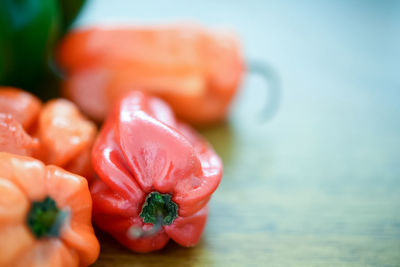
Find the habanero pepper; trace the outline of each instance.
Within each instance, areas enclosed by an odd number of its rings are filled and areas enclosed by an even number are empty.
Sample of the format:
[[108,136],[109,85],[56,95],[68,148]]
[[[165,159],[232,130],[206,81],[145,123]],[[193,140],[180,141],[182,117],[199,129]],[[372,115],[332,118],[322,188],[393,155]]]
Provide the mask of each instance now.
[[207,220],[209,199],[218,186],[222,176],[222,164],[220,159],[208,143],[190,127],[177,121],[168,105],[158,98],[154,98],[138,91],[129,93],[120,100],[109,115],[95,143],[92,154],[93,166],[98,178],[92,183],[91,190],[93,202],[93,219],[98,226],[116,238],[120,243],[137,252],[147,252],[163,248],[170,239],[183,246],[193,246],[199,241]]
[[238,42],[233,34],[222,31],[210,31],[194,25],[172,25],[159,27],[91,28],[72,31],[62,42],[58,52],[58,64],[67,76],[63,84],[63,94],[77,104],[83,112],[92,118],[99,121],[103,120],[111,106],[123,95],[128,91],[139,90],[160,97],[170,105],[179,118],[195,125],[208,125],[225,119],[230,105],[238,87],[243,73],[244,65]]
[[88,266],[96,260],[99,254],[99,243],[94,233],[91,223],[91,211],[92,203],[87,183],[84,178],[65,171],[57,166],[46,166],[41,162],[35,159],[4,152],[0,152],[0,266],[47,266],[51,267],[64,266]]
[[90,181],[92,177],[93,173],[90,156],[92,147],[97,133],[96,126],[91,122],[82,116],[76,106],[67,100],[59,99],[50,101],[43,105],[37,98],[30,94],[19,89],[7,87],[0,87],[0,151],[8,152],[26,156],[31,156],[41,160],[47,164],[53,164],[64,168],[67,170],[85,177]]

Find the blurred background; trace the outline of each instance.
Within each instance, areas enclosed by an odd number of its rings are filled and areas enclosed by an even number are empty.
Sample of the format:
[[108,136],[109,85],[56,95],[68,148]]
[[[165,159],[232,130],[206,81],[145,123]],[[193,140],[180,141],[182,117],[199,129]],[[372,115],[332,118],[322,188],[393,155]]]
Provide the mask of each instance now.
[[236,266],[400,266],[400,1],[288,1],[223,0],[217,1],[163,1],[93,0],[87,2],[72,27],[77,28],[99,25],[142,25],[181,22],[196,22],[209,28],[228,28],[237,33],[247,62],[262,62],[275,76],[277,83],[248,71],[236,96],[227,122],[200,131],[210,141],[224,162],[224,177],[210,204],[209,220],[203,237],[199,245],[191,249],[179,247],[171,242],[163,251],[145,255],[130,253],[106,234],[99,232],[103,250],[95,266],[167,265],[190,266],[215,266],[225,264]]
[[[280,77],[281,87],[279,103],[272,103],[278,108],[269,119],[263,120],[261,115],[266,105],[271,105],[270,90],[262,77],[247,73],[235,101],[229,121],[225,124],[202,131],[222,157],[225,166],[223,182],[210,203],[210,217],[202,243],[192,250],[179,248],[171,244],[164,251],[153,256],[129,255],[144,264],[177,262],[210,265],[228,264],[238,265],[307,266],[400,266],[400,1],[238,1],[114,1],[89,1],[75,25],[81,27],[102,24],[160,24],[168,22],[194,21],[211,28],[226,27],[235,31],[239,36],[246,59],[261,61],[271,67]],[[121,257],[121,252],[106,244],[98,265],[112,261],[115,255]]]

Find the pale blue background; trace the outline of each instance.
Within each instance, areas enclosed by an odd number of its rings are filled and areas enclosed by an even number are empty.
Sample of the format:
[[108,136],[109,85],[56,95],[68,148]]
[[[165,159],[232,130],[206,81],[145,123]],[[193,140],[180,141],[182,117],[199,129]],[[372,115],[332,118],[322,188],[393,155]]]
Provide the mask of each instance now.
[[[194,253],[199,253],[191,260],[219,264],[236,253],[248,255],[247,260],[237,256],[236,265],[265,262],[285,266],[400,266],[400,1],[215,1],[91,1],[76,24],[80,26],[111,22],[154,23],[185,21],[197,21],[209,27],[226,26],[235,30],[241,38],[246,57],[266,62],[276,70],[282,81],[282,95],[278,111],[272,119],[260,124],[259,115],[268,98],[263,81],[255,76],[247,76],[236,100],[227,126],[202,131],[213,144],[225,163],[225,176],[211,203],[210,218],[202,245]],[[233,250],[236,245],[241,251]]]

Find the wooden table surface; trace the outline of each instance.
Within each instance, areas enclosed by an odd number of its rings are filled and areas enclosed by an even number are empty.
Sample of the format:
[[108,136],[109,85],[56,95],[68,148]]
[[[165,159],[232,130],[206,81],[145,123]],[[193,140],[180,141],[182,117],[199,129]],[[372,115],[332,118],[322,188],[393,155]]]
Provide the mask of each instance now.
[[233,106],[229,121],[225,124],[201,131],[214,146],[224,162],[224,177],[210,204],[209,220],[201,242],[194,248],[182,248],[171,242],[162,251],[143,255],[128,251],[104,233],[99,233],[102,248],[100,257],[95,266],[297,266],[400,266],[400,1],[307,1],[301,4],[293,1],[266,3],[259,1],[153,1],[113,1],[91,1],[76,24],[85,25],[108,22],[159,22],[193,20],[208,26],[226,25],[236,30],[242,39],[246,57],[268,63],[281,78],[280,98],[272,97],[263,80],[255,75],[247,75]]

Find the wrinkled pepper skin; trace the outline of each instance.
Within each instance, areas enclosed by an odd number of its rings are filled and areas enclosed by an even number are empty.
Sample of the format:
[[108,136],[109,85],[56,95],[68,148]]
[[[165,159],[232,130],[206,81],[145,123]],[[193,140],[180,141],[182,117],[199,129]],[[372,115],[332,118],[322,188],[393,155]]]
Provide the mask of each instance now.
[[5,152],[21,155],[29,156],[33,156],[39,148],[39,143],[38,139],[34,138],[28,134],[26,132],[20,123],[9,114],[0,113],[0,151]]
[[0,87],[0,113],[11,114],[22,126],[30,134],[34,131],[34,127],[37,119],[42,108],[42,104],[40,100],[31,94],[23,91],[19,89],[11,87]]
[[[46,166],[41,162],[35,159],[8,153],[0,152],[0,266],[26,267],[35,266],[57,267],[66,266],[88,266],[96,260],[99,254],[99,243],[94,233],[91,223],[91,213],[92,203],[87,183],[84,178],[65,171],[57,166]],[[53,223],[51,229],[57,229],[56,234],[50,234],[50,232],[42,232],[42,236],[38,237],[32,225],[38,223],[37,217],[29,221],[35,202],[42,202],[46,197],[51,198],[56,206],[66,216],[60,216],[57,224]]]
[[49,71],[48,66],[48,62],[53,54],[53,49],[57,41],[66,31],[69,26],[77,15],[85,0],[78,0],[2,0],[0,3],[0,85],[15,86],[40,93],[46,88],[35,88],[43,79],[45,73]]
[[67,100],[59,99],[50,101],[43,105],[37,98],[30,94],[19,89],[7,87],[0,87],[0,151],[34,157],[41,160],[46,164],[53,164],[64,168],[67,170],[85,177],[90,181],[93,175],[93,171],[90,157],[91,151],[97,132],[95,124],[86,119],[79,111],[76,106]]
[[77,104],[87,115],[96,120],[101,121],[115,102],[128,91],[135,90],[141,90],[161,98],[169,104],[180,119],[198,126],[209,125],[225,119],[232,99],[235,94],[240,82],[243,70],[243,61],[238,42],[232,34],[221,31],[210,31],[194,25],[172,25],[162,27],[91,28],[74,31],[67,35],[62,42],[58,52],[58,63],[65,72],[66,80],[63,85],[63,94]]
[[[170,239],[183,246],[193,246],[199,241],[207,219],[208,209],[207,204],[212,194],[216,189],[222,177],[222,164],[220,159],[207,142],[188,126],[177,121],[168,105],[158,98],[154,98],[137,91],[129,93],[118,103],[108,117],[94,145],[92,156],[94,169],[99,179],[95,180],[90,188],[93,200],[93,217],[96,224],[102,229],[108,232],[124,245],[137,252],[147,252],[162,249]],[[144,209],[146,199],[152,191],[162,194],[168,194],[176,205],[178,210],[176,219],[169,225],[164,225],[156,234],[136,239],[129,235],[131,227],[148,230],[155,226],[151,223],[145,223],[140,214]]]

